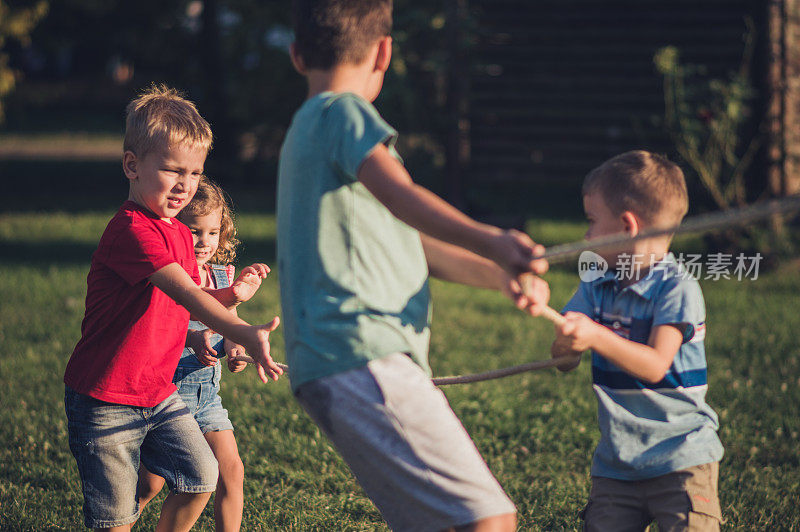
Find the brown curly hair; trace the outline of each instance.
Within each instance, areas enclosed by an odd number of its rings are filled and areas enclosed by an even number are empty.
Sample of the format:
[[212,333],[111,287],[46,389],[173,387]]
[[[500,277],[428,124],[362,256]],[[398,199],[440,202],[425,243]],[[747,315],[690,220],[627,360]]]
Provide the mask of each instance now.
[[219,243],[216,253],[209,259],[210,263],[223,265],[233,263],[236,257],[236,249],[240,242],[236,237],[236,231],[233,220],[233,214],[231,209],[228,195],[215,183],[204,175],[198,185],[197,191],[189,204],[179,212],[178,219],[186,223],[186,217],[190,216],[195,217],[204,216],[220,208],[222,209]]

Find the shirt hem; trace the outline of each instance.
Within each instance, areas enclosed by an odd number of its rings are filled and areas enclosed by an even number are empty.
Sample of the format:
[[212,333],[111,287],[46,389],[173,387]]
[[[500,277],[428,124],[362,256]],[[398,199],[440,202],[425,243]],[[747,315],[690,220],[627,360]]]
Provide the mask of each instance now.
[[635,474],[627,475],[623,473],[610,472],[606,471],[602,472],[595,472],[593,467],[591,473],[591,477],[609,478],[617,480],[630,481],[638,481],[651,479],[679,471],[692,467],[709,463],[720,462],[724,454],[724,451],[719,453],[719,456],[713,455],[706,455],[703,457],[699,457],[695,460],[689,460],[685,461],[640,471],[636,471]]
[[[398,350],[393,350],[373,357],[367,358],[360,358],[347,365],[343,365],[317,372],[292,376],[290,376],[290,385],[293,393],[302,385],[322,378],[327,377],[365,366],[370,362],[374,360],[378,360],[390,355],[398,352]],[[294,365],[293,363],[290,367]]]
[[147,408],[155,407],[175,392],[178,388],[172,383],[171,389],[168,393],[157,395],[152,401],[137,395],[122,394],[93,389],[86,389],[69,382],[65,379],[64,384],[76,392],[91,397],[100,401],[127,406]]

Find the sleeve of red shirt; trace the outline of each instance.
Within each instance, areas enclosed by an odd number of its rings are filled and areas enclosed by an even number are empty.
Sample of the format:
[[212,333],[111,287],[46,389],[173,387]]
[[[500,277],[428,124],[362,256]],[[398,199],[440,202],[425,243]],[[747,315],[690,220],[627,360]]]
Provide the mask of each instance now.
[[99,259],[128,283],[133,285],[145,279],[163,267],[176,261],[174,254],[168,248],[164,236],[154,227],[136,223],[135,220],[126,220],[117,227],[115,233],[108,243]]

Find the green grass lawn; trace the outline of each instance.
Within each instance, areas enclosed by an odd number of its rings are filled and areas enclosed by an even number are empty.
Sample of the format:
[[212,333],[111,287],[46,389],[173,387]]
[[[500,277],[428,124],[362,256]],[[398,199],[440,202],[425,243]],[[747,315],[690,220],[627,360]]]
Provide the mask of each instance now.
[[[111,212],[0,214],[0,346],[0,530],[82,530],[82,498],[75,463],[68,449],[62,380],[65,364],[79,336],[90,257]],[[727,530],[800,530],[800,273],[788,268],[750,281],[703,282],[708,311],[709,402],[720,415],[720,435],[727,451],[721,466],[720,493]],[[496,381],[445,388],[448,398],[498,479],[518,506],[520,530],[579,529],[578,513],[587,498],[591,454],[598,436],[587,362],[568,376],[549,370]],[[246,472],[244,530],[386,530],[378,514],[327,441],[293,401],[286,380],[263,386],[251,368],[238,375],[224,374],[222,396],[233,421]],[[548,357],[552,326],[517,312],[498,294],[433,282],[434,310],[431,359],[435,374],[444,375],[481,371]],[[275,218],[245,213],[238,222],[244,246],[242,264],[258,259],[274,263]],[[253,301],[241,307],[240,315],[254,322],[266,322],[279,311],[277,279],[271,275]],[[578,222],[532,221],[527,228],[536,238],[551,244],[580,238],[583,228]],[[549,278],[554,308],[564,304],[579,281],[571,268],[555,268]],[[145,510],[138,529],[149,530],[155,526],[160,498]],[[209,504],[195,529],[213,530],[213,515]],[[280,330],[273,337],[275,358],[285,360]]]

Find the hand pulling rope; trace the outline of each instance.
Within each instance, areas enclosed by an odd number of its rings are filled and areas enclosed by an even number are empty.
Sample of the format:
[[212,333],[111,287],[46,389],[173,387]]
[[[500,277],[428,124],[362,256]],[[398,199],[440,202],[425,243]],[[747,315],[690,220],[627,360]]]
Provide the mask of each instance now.
[[[622,234],[585,241],[576,242],[558,245],[548,248],[540,258],[545,259],[552,263],[566,262],[577,257],[583,252],[612,248],[638,241],[665,235],[703,233],[726,228],[746,225],[751,222],[789,213],[800,210],[800,193],[779,199],[763,202],[740,208],[691,217],[680,224],[672,227],[648,229],[633,237]],[[433,383],[438,386],[469,383],[501,378],[525,372],[544,369],[575,361],[577,357],[559,357],[473,374],[433,378]],[[560,313],[548,306],[541,315],[559,327],[566,320]],[[239,358],[253,364],[253,359],[246,355]],[[284,371],[288,371],[288,365],[277,363]]]

